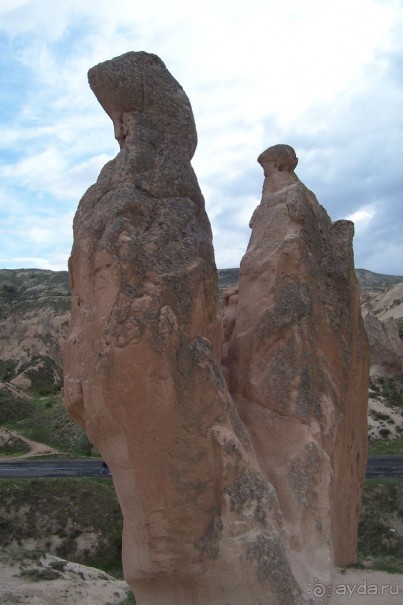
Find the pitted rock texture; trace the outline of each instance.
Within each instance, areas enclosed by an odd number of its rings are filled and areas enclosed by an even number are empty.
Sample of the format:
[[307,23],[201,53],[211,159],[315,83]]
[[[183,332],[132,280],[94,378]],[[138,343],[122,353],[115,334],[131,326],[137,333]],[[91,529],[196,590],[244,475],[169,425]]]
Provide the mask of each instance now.
[[121,149],[117,157],[104,167],[97,181],[81,199],[74,221],[74,243],[69,265],[72,290],[72,316],[64,357],[65,380],[64,398],[71,415],[81,424],[111,469],[124,520],[123,555],[125,577],[134,591],[138,605],[259,605],[293,605],[307,602],[292,574],[284,546],[282,522],[274,489],[260,472],[250,441],[229,395],[217,360],[221,352],[222,335],[217,283],[210,228],[202,195],[190,163],[197,142],[191,106],[185,93],[157,56],[144,53],[129,53],[90,69],[90,86],[112,120]]
[[258,157],[265,174],[262,199],[251,220],[252,233],[247,251],[241,263],[239,284],[223,297],[228,305],[224,320],[223,370],[240,416],[248,431],[265,478],[275,486],[283,515],[293,568],[301,584],[313,577],[328,577],[333,564],[342,565],[355,561],[358,517],[361,489],[366,467],[368,362],[367,344],[360,312],[359,290],[354,272],[352,247],[353,225],[350,221],[332,221],[313,195],[293,172],[298,160],[293,149],[285,145],[277,145],[267,150]]

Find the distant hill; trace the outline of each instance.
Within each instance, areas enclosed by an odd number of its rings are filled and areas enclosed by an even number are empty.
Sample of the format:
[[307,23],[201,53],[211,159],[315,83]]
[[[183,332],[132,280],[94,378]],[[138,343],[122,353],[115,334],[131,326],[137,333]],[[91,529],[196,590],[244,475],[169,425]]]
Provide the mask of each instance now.
[[[59,448],[62,439],[68,439],[71,447],[76,447],[78,443],[87,447],[83,434],[68,416],[61,402],[60,390],[63,383],[62,358],[62,347],[67,334],[70,315],[70,291],[67,271],[54,271],[31,268],[27,269],[0,270],[0,425],[7,426],[11,422],[27,423],[30,431],[42,431],[46,429],[51,437],[36,439]],[[393,327],[395,341],[403,338],[403,276],[385,275],[362,269],[356,269],[357,276],[362,292],[363,302],[371,306],[372,324],[376,324],[371,333],[372,351],[379,362],[390,360],[392,354],[395,365],[399,363],[399,356],[390,352],[391,345],[388,340]],[[369,421],[371,438],[376,438],[385,434],[396,436],[401,422],[400,410],[403,406],[403,376],[400,371],[397,376],[376,379],[372,376]],[[218,270],[218,281],[221,299],[226,288],[235,285],[239,279],[239,267]],[[389,322],[385,328],[378,322],[384,319]],[[371,327],[367,322],[367,335]],[[390,326],[393,321],[398,323],[394,326]],[[57,442],[50,441],[57,438]]]
[[[403,282],[403,276],[380,274],[364,269],[356,269],[356,274],[361,290],[369,290],[387,289],[399,283]],[[221,290],[233,285],[239,280],[239,268],[231,268],[227,269],[218,269],[219,277],[219,286]]]
[[218,279],[220,288],[225,288],[235,284],[239,279],[239,268],[231,268],[227,269],[218,269]]
[[[67,333],[70,310],[70,291],[67,271],[54,271],[31,268],[27,269],[0,270],[0,380],[16,389],[42,391],[60,387],[62,376],[61,369],[62,361],[62,345]],[[403,281],[403,276],[383,275],[363,269],[357,269],[357,275],[361,288],[365,290],[378,291],[389,289],[396,284]],[[225,288],[236,284],[239,278],[239,267],[218,270],[219,286],[221,297]],[[396,306],[396,300],[389,304]]]
[[55,312],[66,311],[70,309],[70,295],[68,271],[56,271],[37,269],[17,269],[13,270],[3,269],[0,272],[0,321],[12,314],[19,314],[36,309],[47,307],[53,308]]
[[383,289],[390,288],[395,285],[403,281],[403,276],[381,274],[377,273],[364,269],[356,269],[356,273],[360,286],[362,290],[373,289]]
[[70,311],[70,292],[67,271],[54,272],[49,270],[27,269],[7,270],[3,268],[0,272],[0,400],[6,396],[18,397],[18,390],[41,392],[59,389],[62,383],[62,343],[67,333]]
[[[68,271],[55,271],[32,268],[30,269],[0,269],[0,320],[8,316],[11,311],[18,314],[27,310],[32,310],[42,307],[52,307],[56,312],[67,311],[70,307],[69,295],[70,296]],[[403,276],[380,274],[364,269],[355,269],[361,289],[383,289],[390,288],[396,284],[403,282]],[[224,289],[235,284],[239,278],[239,268],[218,269],[219,288]]]

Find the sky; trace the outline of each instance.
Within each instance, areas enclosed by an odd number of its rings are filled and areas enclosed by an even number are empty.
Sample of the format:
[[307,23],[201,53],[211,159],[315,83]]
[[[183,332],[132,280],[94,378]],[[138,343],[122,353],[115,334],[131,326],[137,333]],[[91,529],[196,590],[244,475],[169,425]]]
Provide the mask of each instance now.
[[119,152],[111,121],[98,103],[87,83],[87,70],[96,64],[129,51],[142,50],[158,54],[189,96],[195,117],[199,143],[192,162],[202,190],[213,231],[217,267],[222,268],[238,267],[250,239],[249,220],[262,195],[263,173],[256,159],[265,148],[282,142],[293,146],[300,160],[295,172],[326,209],[333,220],[348,218],[355,222],[354,254],[356,267],[387,274],[403,274],[403,0],[169,0],[0,0],[0,268],[66,269],[72,242],[72,220],[79,200],[98,175],[102,166]]

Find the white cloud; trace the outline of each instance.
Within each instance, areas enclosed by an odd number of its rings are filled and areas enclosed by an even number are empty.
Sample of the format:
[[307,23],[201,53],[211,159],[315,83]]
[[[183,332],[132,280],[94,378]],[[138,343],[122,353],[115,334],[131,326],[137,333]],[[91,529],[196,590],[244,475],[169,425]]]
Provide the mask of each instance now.
[[42,0],[39,2],[36,0],[4,0],[0,5],[1,29],[5,30],[8,34],[14,37],[19,35],[30,34],[34,33],[37,37],[43,37],[51,42],[57,42],[65,33],[73,19],[83,15],[87,12],[90,4],[92,3],[94,8],[93,0],[87,0],[87,9],[84,8],[84,3],[79,0],[63,0],[63,2],[54,2],[51,0]]
[[27,190],[39,193],[48,193],[56,200],[78,201],[86,190],[96,179],[103,165],[111,158],[104,154],[98,155],[84,161],[74,163],[63,156],[59,149],[51,146],[33,155],[22,158],[18,163],[0,166],[0,175],[5,183],[18,180]]
[[[66,269],[72,242],[72,227],[73,213],[62,208],[58,211],[54,207],[50,210],[35,197],[28,200],[18,200],[18,207],[0,222],[0,264],[4,263],[4,267],[17,268],[21,266],[47,268],[57,270]],[[10,196],[9,203],[13,208],[13,201]],[[41,263],[35,264],[36,260]]]
[[[88,88],[86,72],[91,65],[130,50],[146,50],[158,54],[188,93],[194,110],[200,143],[193,162],[204,193],[214,230],[218,266],[238,265],[249,237],[247,200],[260,198],[262,174],[255,157],[267,146],[281,141],[294,145],[300,158],[299,175],[326,206],[329,202],[332,218],[355,214],[359,249],[380,215],[379,206],[392,207],[389,193],[381,198],[379,190],[386,186],[369,153],[377,154],[394,196],[399,186],[400,162],[396,156],[402,140],[403,130],[396,122],[402,103],[401,77],[391,72],[391,56],[399,49],[402,6],[391,0],[340,0],[335,2],[288,0],[282,3],[272,0],[192,0],[151,0],[145,4],[131,0],[62,0],[3,0],[0,4],[0,30],[10,63],[4,63],[3,78],[9,77],[16,102],[7,123],[1,123],[0,158],[0,211],[7,213],[7,198],[20,212],[31,195],[30,213],[38,217],[38,224],[25,234],[37,250],[36,258],[47,258],[39,252],[41,240],[50,241],[48,232],[41,233],[39,207],[49,204],[70,215],[87,186],[95,181],[102,164],[118,152],[110,121]],[[370,208],[374,211],[372,217],[356,214]],[[17,217],[10,207],[9,222]],[[363,160],[372,164],[362,169]]]
[[56,271],[67,271],[68,254],[52,254],[47,257],[27,256],[16,256],[11,258],[7,257],[3,258],[0,257],[0,268],[3,263],[9,268],[13,269],[26,268],[38,268]]
[[363,207],[345,218],[354,222],[356,231],[366,229],[370,224],[376,213],[375,209],[372,207]]

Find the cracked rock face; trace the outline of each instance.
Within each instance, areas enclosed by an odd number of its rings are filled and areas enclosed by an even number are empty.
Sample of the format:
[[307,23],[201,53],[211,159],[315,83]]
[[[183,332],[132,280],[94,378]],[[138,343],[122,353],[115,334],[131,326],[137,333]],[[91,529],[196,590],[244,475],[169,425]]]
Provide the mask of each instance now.
[[239,285],[226,294],[227,309],[224,319],[225,340],[223,350],[223,367],[230,391],[250,436],[263,474],[275,487],[283,516],[292,566],[302,586],[314,576],[328,578],[333,563],[344,565],[355,560],[360,493],[366,467],[368,358],[366,339],[360,313],[359,291],[354,272],[352,247],[353,225],[350,221],[332,222],[323,208],[293,172],[298,160],[293,149],[285,144],[267,149],[258,159],[265,174],[262,199],[251,220],[252,233],[247,251],[241,263]]
[[[221,323],[211,233],[202,195],[190,163],[197,142],[191,107],[186,95],[158,57],[143,52],[130,53],[93,67],[88,74],[91,87],[112,121],[121,149],[118,155],[103,168],[96,183],[82,197],[74,221],[74,243],[69,265],[72,290],[72,315],[68,339],[64,350],[65,402],[69,412],[86,431],[110,468],[124,518],[123,549],[124,572],[139,605],[260,605],[293,605],[306,602],[290,568],[284,544],[284,530],[275,490],[261,473],[247,434],[230,397],[217,360],[221,353]],[[291,472],[322,455],[312,446],[297,452]],[[302,485],[298,493],[301,499],[310,497]],[[305,300],[309,293],[297,291],[294,297]]]

